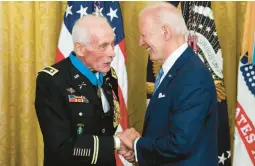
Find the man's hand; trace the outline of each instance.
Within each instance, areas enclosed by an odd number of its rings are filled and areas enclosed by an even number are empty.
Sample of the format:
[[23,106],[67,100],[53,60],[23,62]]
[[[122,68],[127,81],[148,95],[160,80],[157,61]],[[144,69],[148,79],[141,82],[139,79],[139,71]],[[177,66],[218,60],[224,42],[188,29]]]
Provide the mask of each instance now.
[[134,128],[129,128],[131,129],[126,129],[126,130],[120,133],[117,133],[121,141],[121,147],[119,151],[117,152],[121,155],[128,161],[132,163],[133,162],[135,162],[134,144],[134,142],[138,137],[139,139],[140,135]]
[[121,133],[119,133],[119,137],[121,141],[122,142],[123,142],[125,146],[129,149],[134,150],[134,142],[138,137],[139,139],[140,135],[134,128],[129,128],[131,129],[127,129]]
[[135,157],[134,153],[135,155],[134,151],[126,147],[123,143],[122,141],[121,143],[121,147],[119,151],[117,152],[124,157],[127,161],[131,162],[131,163],[135,161]]
[[[124,157],[127,161],[131,162],[131,163],[135,161],[134,151],[126,147],[122,141],[120,139],[120,148],[117,152]],[[115,134],[118,135],[116,136],[120,137],[121,133],[119,132]]]

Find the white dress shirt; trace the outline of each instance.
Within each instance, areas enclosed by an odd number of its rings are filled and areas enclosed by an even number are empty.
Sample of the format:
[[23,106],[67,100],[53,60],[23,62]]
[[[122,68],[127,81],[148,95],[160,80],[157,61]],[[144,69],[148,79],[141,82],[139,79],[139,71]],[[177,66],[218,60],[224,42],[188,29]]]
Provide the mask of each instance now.
[[[159,87],[161,83],[162,82],[166,75],[172,67],[177,60],[183,53],[188,47],[188,45],[186,42],[179,47],[170,55],[168,57],[165,62],[164,62],[162,66],[164,74],[163,75],[160,80],[160,82]],[[138,162],[137,155],[137,151],[136,146],[137,142],[139,139],[138,137],[134,142],[134,146],[135,156],[136,162]]]
[[179,47],[169,56],[168,57],[165,62],[164,62],[162,66],[164,73],[160,80],[160,84],[164,78],[169,71],[172,67],[176,61],[183,53],[188,47],[188,44],[186,42]]

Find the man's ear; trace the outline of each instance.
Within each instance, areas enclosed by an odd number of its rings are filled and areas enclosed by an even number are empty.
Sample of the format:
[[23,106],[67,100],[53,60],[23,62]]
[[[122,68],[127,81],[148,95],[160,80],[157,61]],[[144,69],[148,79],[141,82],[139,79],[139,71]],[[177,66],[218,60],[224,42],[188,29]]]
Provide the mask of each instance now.
[[171,27],[165,24],[161,27],[162,32],[164,36],[165,41],[169,40],[171,37]]
[[85,49],[84,45],[80,44],[82,43],[76,42],[75,41],[74,48],[75,52],[77,55],[78,56],[83,56],[84,54]]

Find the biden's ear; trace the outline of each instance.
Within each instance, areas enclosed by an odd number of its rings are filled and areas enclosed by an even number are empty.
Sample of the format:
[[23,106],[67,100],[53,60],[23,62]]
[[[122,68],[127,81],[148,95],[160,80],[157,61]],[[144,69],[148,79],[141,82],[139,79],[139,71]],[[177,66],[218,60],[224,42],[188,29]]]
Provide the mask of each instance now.
[[161,27],[161,28],[163,36],[164,36],[165,41],[169,40],[170,39],[172,34],[171,33],[171,27],[165,24]]

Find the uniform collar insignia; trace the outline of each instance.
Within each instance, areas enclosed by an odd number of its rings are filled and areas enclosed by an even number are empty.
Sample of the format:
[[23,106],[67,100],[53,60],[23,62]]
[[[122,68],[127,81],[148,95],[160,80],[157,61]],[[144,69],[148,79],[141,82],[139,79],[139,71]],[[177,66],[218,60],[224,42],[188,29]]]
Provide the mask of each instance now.
[[87,86],[86,85],[83,81],[80,85],[78,85],[81,90],[83,86]]
[[79,74],[77,74],[73,77],[76,79],[79,78]]

